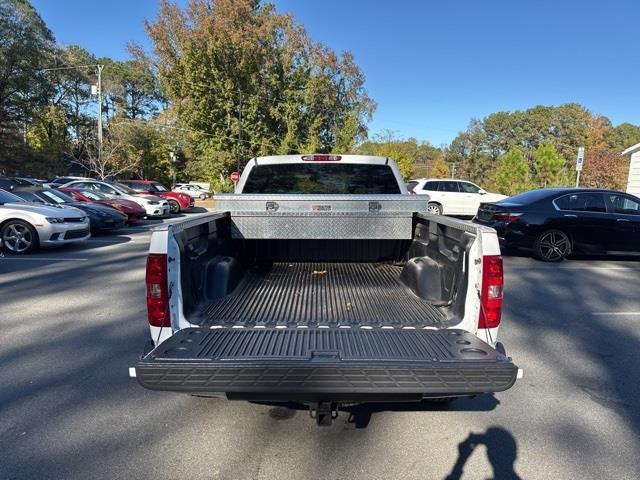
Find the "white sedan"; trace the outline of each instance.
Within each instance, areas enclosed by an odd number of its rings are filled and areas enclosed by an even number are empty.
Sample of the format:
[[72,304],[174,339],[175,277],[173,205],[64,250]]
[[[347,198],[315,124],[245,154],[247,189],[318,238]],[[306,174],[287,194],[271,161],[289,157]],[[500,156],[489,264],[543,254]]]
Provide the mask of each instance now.
[[208,198],[212,195],[209,192],[198,185],[192,184],[177,184],[173,189],[173,191],[178,192],[185,193],[194,198],[203,200]]
[[49,206],[26,202],[22,198],[0,189],[0,242],[5,252],[16,254],[27,254],[40,247],[54,246],[86,240],[90,237],[90,227],[89,220],[85,213],[73,207]]
[[490,203],[499,201],[507,197],[500,194],[487,192],[477,185],[469,181],[454,179],[423,179],[411,180],[407,186],[410,194],[425,195],[429,195],[428,210],[429,213],[440,215],[451,215],[472,216],[476,214],[479,207],[480,203]]

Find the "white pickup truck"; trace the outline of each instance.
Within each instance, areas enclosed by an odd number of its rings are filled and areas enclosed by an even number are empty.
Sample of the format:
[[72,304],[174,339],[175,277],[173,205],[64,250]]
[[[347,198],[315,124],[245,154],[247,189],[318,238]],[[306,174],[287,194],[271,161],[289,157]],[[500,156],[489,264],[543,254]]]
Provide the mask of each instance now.
[[146,273],[148,318],[152,342],[131,372],[144,388],[242,400],[273,402],[297,402],[307,405],[319,424],[331,423],[341,405],[366,402],[441,400],[509,389],[516,381],[518,369],[497,342],[502,307],[503,271],[497,235],[493,229],[424,212],[429,198],[408,195],[396,165],[390,158],[349,155],[299,155],[255,158],[249,162],[238,183],[237,194],[215,197],[216,212],[160,227],[152,235]]

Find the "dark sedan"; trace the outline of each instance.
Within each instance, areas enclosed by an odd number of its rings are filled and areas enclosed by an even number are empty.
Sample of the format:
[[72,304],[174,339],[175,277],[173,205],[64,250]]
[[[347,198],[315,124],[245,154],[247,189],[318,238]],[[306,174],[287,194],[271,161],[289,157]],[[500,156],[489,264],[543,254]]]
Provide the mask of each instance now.
[[95,204],[90,204],[76,201],[71,197],[59,191],[47,188],[29,187],[20,187],[14,189],[12,192],[27,201],[56,205],[72,206],[85,212],[90,220],[90,226],[92,231],[103,231],[116,229],[124,227],[127,221],[127,216],[113,208],[107,206]]
[[560,261],[573,252],[587,254],[620,254],[627,255],[640,253],[640,198],[621,192],[610,190],[569,188],[565,189],[539,189],[513,196],[496,203],[482,203],[473,222],[495,228],[503,246],[530,250],[537,259],[551,262]]

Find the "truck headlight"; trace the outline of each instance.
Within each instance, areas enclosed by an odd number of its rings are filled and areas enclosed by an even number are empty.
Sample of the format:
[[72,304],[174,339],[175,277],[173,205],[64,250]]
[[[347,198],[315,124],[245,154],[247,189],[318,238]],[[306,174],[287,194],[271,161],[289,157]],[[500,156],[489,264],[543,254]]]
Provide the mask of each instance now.
[[54,217],[45,217],[45,220],[50,223],[53,224],[60,223],[64,223],[64,218]]

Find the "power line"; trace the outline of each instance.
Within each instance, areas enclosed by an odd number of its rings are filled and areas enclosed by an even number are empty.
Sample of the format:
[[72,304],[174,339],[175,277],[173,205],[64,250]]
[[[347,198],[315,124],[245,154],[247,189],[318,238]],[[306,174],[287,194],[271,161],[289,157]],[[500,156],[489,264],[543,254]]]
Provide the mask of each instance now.
[[56,67],[37,69],[37,71],[52,71],[67,70],[83,68],[97,68],[102,66],[103,65],[96,64],[93,64],[89,65],[82,65],[74,66],[60,67]]

